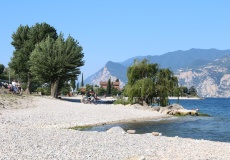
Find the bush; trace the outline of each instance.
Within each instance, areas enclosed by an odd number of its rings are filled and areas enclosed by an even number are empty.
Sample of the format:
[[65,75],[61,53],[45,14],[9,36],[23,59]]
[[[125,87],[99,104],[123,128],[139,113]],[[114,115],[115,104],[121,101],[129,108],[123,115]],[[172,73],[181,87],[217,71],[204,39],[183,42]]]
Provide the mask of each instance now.
[[49,92],[51,92],[49,87],[44,87],[46,88],[39,87],[39,89],[38,87],[36,91],[39,92],[41,92],[42,95],[50,95],[51,93]]
[[131,103],[129,102],[124,99],[117,99],[116,102],[115,100],[113,104],[119,104],[126,105]]
[[27,84],[26,83],[22,83],[21,86],[24,91],[26,90],[27,86]]

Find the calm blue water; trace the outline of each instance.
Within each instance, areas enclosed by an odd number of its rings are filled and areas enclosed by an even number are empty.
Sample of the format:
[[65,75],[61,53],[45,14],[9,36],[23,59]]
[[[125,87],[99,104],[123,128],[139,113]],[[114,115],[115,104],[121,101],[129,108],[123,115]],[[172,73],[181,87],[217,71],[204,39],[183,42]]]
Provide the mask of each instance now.
[[[230,142],[230,99],[218,98],[209,98],[202,100],[180,100],[178,103],[187,109],[194,109],[199,108],[200,112],[209,114],[212,117],[191,116],[172,118],[174,119],[167,119],[155,121],[150,121],[138,123],[123,124],[109,125],[95,127],[90,130],[102,131],[117,125],[121,126],[124,130],[132,129],[136,130],[140,134],[153,132],[154,131],[162,133],[162,135],[172,137],[176,136],[180,137],[198,139],[202,139],[214,141]],[[176,103],[178,100],[171,100],[170,103]]]

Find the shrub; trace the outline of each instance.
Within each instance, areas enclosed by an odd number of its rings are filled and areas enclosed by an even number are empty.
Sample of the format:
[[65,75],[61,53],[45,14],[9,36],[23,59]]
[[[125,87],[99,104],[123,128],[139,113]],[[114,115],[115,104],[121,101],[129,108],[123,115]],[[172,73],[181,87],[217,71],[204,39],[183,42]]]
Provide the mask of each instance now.
[[39,92],[41,92],[42,95],[50,95],[51,93],[49,92],[51,92],[49,87],[43,87],[45,88],[39,87],[38,87],[36,91]]
[[116,102],[115,100],[113,104],[119,104],[126,105],[131,103],[129,102],[124,99],[117,99]]

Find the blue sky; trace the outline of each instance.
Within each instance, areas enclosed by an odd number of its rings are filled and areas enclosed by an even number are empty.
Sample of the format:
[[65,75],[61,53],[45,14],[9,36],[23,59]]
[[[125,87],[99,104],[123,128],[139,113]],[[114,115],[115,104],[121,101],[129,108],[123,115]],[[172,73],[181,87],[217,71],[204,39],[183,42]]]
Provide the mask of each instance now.
[[91,0],[71,0],[67,1],[55,0],[42,0],[36,1],[26,0],[20,1],[14,0],[0,1],[0,18],[1,22],[0,29],[0,64],[8,65],[14,49],[11,45],[11,34],[16,31],[19,25],[27,25],[31,26],[38,22],[39,23],[45,22],[56,28],[58,33],[63,32],[66,38],[69,34],[76,39],[83,48],[85,65],[81,70],[84,74],[84,78],[86,78],[100,69],[105,65],[107,61],[121,62],[131,57],[147,55],[160,55],[169,52],[179,50],[187,50],[193,48],[198,48],[207,49],[212,48],[221,49],[230,49],[230,1],[220,0],[148,0],[99,0],[95,1]]

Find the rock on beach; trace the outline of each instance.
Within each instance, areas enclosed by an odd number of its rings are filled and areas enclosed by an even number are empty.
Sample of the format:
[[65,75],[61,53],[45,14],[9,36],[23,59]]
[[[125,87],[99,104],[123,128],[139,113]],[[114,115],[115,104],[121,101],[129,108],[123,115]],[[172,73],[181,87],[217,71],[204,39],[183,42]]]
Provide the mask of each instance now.
[[75,126],[80,126],[107,123],[105,124],[120,122],[149,119],[156,119],[168,116],[154,111],[137,109],[131,106],[100,104],[96,105],[92,104],[84,104],[45,97],[37,97],[29,96],[16,100],[21,102],[20,104],[14,103],[8,103],[7,97],[0,99],[2,104],[4,98],[4,104],[5,108],[0,108],[0,159],[8,160],[15,159],[30,159],[35,160],[54,159],[58,159],[101,160],[123,160],[135,158],[139,158],[149,160],[169,160],[173,159],[180,160],[209,159],[225,160],[229,158],[230,143],[226,143],[175,137],[155,136],[151,134],[129,134],[118,128],[109,132],[81,131],[73,130],[67,128]]

